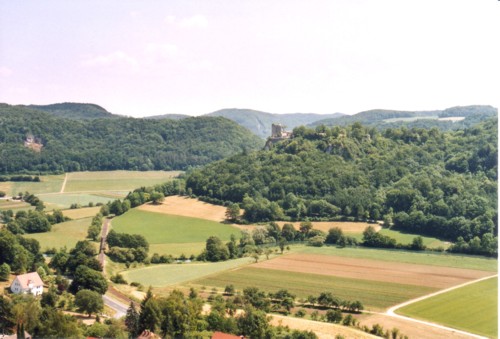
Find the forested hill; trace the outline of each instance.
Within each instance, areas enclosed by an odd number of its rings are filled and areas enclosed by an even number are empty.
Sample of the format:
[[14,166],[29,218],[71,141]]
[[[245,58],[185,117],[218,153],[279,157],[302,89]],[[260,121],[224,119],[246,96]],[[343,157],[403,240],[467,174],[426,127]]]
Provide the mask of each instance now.
[[302,113],[280,114],[275,114],[247,109],[225,109],[207,114],[207,116],[219,116],[227,118],[250,130],[255,134],[263,138],[268,138],[271,134],[271,125],[274,123],[279,123],[285,125],[290,130],[298,126],[310,124],[318,120],[343,116],[341,113],[327,114]]
[[[470,106],[460,106],[448,108],[443,110],[421,111],[404,111],[376,109],[362,112],[352,115],[345,115],[341,117],[333,118],[326,118],[310,123],[310,127],[314,127],[322,125],[329,126],[345,126],[355,122],[359,122],[367,126],[374,126],[384,129],[389,128],[406,127],[410,128],[414,127],[425,128],[429,128],[436,127],[442,130],[462,129],[470,127],[479,122],[498,115],[498,109],[494,107],[485,105],[472,105]],[[461,118],[464,120],[452,119],[449,118]]]
[[[191,166],[203,165],[243,151],[262,148],[264,142],[244,128],[227,119],[214,117],[201,117],[178,120],[152,120],[116,117],[112,119],[71,120],[22,106],[12,106],[0,103],[0,173],[17,173],[27,171],[67,171],[124,169],[133,170],[152,170],[185,169]],[[34,141],[30,144],[25,143],[29,137]]]
[[287,219],[328,219],[351,218],[362,220],[387,220],[398,228],[412,232],[432,235],[454,240],[461,236],[466,242],[489,233],[488,238],[497,234],[497,119],[493,118],[469,129],[450,132],[443,132],[437,129],[388,129],[381,131],[374,127],[365,127],[358,123],[344,127],[308,129],[304,127],[294,128],[294,139],[284,140],[274,145],[271,150],[237,155],[192,172],[187,179],[187,188],[197,195],[207,197],[212,200],[238,202],[245,210],[244,218],[250,221],[258,221]]
[[50,113],[55,116],[72,119],[85,119],[108,118],[115,118],[120,117],[111,113],[102,107],[94,104],[72,103],[57,103],[59,104],[41,105],[33,105],[25,106],[28,108],[42,111]]

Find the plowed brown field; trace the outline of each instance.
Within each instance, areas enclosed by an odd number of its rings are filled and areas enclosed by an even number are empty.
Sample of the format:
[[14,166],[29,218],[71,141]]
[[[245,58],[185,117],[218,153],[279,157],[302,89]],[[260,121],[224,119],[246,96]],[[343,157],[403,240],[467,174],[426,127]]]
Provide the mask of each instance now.
[[444,288],[456,285],[472,280],[491,275],[491,272],[475,270],[412,264],[392,262],[321,255],[303,254],[292,254],[254,264],[253,267],[304,273],[308,273],[367,280],[397,283],[438,288]]

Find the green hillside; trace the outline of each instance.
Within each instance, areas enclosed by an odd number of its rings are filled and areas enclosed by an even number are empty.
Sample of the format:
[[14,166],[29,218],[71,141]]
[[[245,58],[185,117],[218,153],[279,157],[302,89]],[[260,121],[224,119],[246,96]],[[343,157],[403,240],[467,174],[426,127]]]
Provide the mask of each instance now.
[[100,106],[93,104],[71,103],[57,103],[59,104],[41,105],[33,105],[25,106],[28,108],[42,111],[47,112],[55,116],[64,118],[75,119],[85,119],[108,118],[115,118],[119,116],[114,115],[106,110]]
[[[127,118],[74,120],[57,117],[52,114],[28,108],[24,106],[13,106],[0,103],[0,146],[1,152],[0,173],[71,171],[126,170],[158,170],[185,169],[191,166],[199,166],[247,150],[253,150],[263,147],[263,141],[232,121],[218,117],[198,117],[179,120],[154,120]],[[28,137],[34,138],[35,144],[28,147],[24,145]]]
[[247,109],[225,109],[207,114],[207,116],[220,116],[231,120],[248,129],[261,138],[268,138],[271,134],[271,124],[276,123],[283,124],[290,130],[298,126],[310,124],[318,120],[330,118],[332,119],[342,116],[340,113],[330,114],[298,113],[286,114],[275,114]]
[[478,252],[482,245],[494,250],[497,227],[497,119],[490,119],[469,129],[445,132],[435,129],[387,129],[383,131],[356,123],[346,127],[308,129],[301,126],[293,130],[294,137],[275,144],[270,150],[237,155],[192,172],[187,179],[187,186],[196,194],[213,200],[239,202],[245,210],[244,218],[252,222],[289,219],[300,220],[307,218],[315,220],[351,218],[361,220],[389,220],[397,228],[410,233],[434,236],[454,241],[462,237],[459,251]]
[[[381,128],[416,127],[421,128],[429,128],[436,127],[444,130],[459,129],[469,127],[476,123],[498,115],[498,109],[491,106],[479,105],[474,105],[470,106],[460,106],[448,108],[444,110],[418,111],[406,111],[375,109],[358,113],[350,116],[346,115],[341,117],[332,119],[330,118],[321,119],[309,124],[312,127],[323,125],[328,126],[346,126],[355,122],[359,122],[368,126],[375,126]],[[458,117],[465,119],[458,121],[448,121],[443,118]]]

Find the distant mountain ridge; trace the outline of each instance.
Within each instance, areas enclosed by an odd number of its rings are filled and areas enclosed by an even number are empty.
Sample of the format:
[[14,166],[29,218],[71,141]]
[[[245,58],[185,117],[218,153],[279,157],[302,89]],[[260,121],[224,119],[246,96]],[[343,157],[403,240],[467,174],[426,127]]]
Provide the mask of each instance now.
[[82,103],[74,103],[66,102],[64,103],[60,103],[45,105],[29,105],[25,107],[42,111],[49,113],[55,116],[64,118],[80,120],[92,119],[101,118],[116,118],[120,116],[118,115],[112,114],[102,107],[98,105],[94,104]]
[[327,114],[305,113],[298,113],[276,114],[247,109],[234,109],[223,109],[207,114],[207,116],[220,116],[234,121],[240,125],[247,128],[255,134],[263,138],[265,138],[271,135],[271,125],[274,123],[284,124],[289,131],[298,126],[310,124],[318,120],[327,119],[336,119],[345,115],[341,113]]

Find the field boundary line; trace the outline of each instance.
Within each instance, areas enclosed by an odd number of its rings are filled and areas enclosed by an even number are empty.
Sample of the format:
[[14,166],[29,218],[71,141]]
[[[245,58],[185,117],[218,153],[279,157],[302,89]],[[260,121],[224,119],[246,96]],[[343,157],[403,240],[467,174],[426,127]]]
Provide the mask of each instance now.
[[401,308],[417,302],[457,289],[473,284],[496,277],[498,277],[498,273],[490,276],[481,278],[448,288],[419,297],[391,307],[385,313],[385,315],[406,320],[442,329],[467,335],[476,338],[488,338],[483,336],[453,328],[427,321],[413,318],[401,315],[395,313],[395,311]]
[[68,173],[65,173],[65,177],[63,182],[62,185],[61,189],[59,193],[64,193],[65,188],[67,181],[68,177]]

